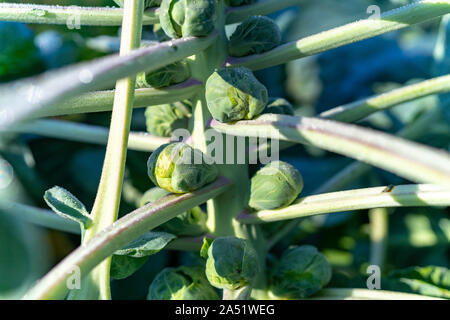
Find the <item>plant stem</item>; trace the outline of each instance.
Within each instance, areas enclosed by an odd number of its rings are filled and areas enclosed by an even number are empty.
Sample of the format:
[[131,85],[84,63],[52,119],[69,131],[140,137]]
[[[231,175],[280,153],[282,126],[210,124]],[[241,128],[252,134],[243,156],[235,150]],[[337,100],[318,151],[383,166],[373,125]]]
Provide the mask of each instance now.
[[423,183],[439,183],[450,184],[450,153],[412,142],[381,132],[353,125],[316,118],[298,117],[279,115],[265,114],[253,120],[239,121],[233,124],[224,124],[213,120],[211,126],[220,132],[240,136],[266,137],[279,140],[284,140],[311,145],[346,156],[354,158],[389,171],[413,181]]
[[7,200],[0,199],[0,211],[11,215],[22,220],[44,227],[62,231],[76,234],[80,234],[80,226],[77,222],[67,219],[65,219],[59,216],[52,211],[39,208]]
[[426,296],[406,293],[381,290],[357,289],[329,288],[323,290],[316,296],[309,299],[312,300],[377,300],[442,300],[442,299],[430,297]]
[[371,114],[391,107],[396,105],[434,94],[445,93],[450,91],[450,75],[445,75],[447,76],[438,77],[407,86],[385,93],[371,97],[345,105],[330,109],[320,114],[319,117],[344,122],[354,122],[364,118]]
[[223,300],[248,300],[252,291],[252,287],[250,286],[245,286],[237,290],[223,289]]
[[288,7],[300,4],[303,0],[263,0],[257,2],[253,4],[236,7],[228,7],[226,11],[226,23],[229,24],[236,23],[244,20],[249,17],[256,15],[266,15],[276,11],[278,11]]
[[[111,111],[114,99],[115,90],[106,90],[104,91],[96,91],[83,94],[59,104],[38,111],[32,115],[32,118],[37,118],[75,114],[97,112]],[[197,93],[201,87],[201,83],[193,78],[183,83],[166,88],[156,89],[150,88],[136,89],[133,108],[140,108],[155,105],[170,103],[191,98]]]
[[79,268],[82,277],[87,274],[101,262],[116,251],[122,248],[130,242],[140,237],[141,235],[175,217],[181,213],[201,204],[223,192],[230,186],[231,182],[227,179],[223,177],[219,177],[215,182],[205,187],[194,192],[178,195],[169,195],[154,202],[138,209],[126,215],[94,236],[89,242],[75,250],[56,266],[33,287],[26,295],[23,299],[63,299],[67,291],[66,281],[71,275],[75,266]]
[[242,223],[262,223],[287,220],[296,218],[313,216],[322,214],[375,208],[396,207],[425,206],[450,206],[450,187],[442,185],[400,185],[393,187],[378,187],[328,193],[304,197],[297,200],[291,205],[285,208],[273,210],[266,210],[253,213],[242,213],[237,219]]
[[[85,233],[83,240],[84,246],[99,232],[113,223],[117,218],[121,197],[122,188],[131,118],[133,107],[134,92],[136,77],[117,80],[110,129],[103,168],[95,202],[91,214],[93,225]],[[126,0],[125,2],[120,54],[122,56],[128,55],[132,50],[140,46],[142,26],[142,15],[144,8],[143,0]],[[110,300],[110,270],[111,258],[107,258],[85,278],[84,283],[89,286],[81,289],[80,294],[74,291],[74,298],[90,298],[95,297]]]
[[[0,21],[6,21],[43,24],[58,24],[65,25],[71,29],[78,29],[82,26],[120,26],[122,23],[124,10],[121,8],[95,7],[69,6],[40,5],[35,4],[0,3]],[[159,19],[155,9],[147,9],[143,16],[143,25],[158,23]]]
[[[17,125],[5,130],[9,132],[34,134],[53,138],[95,144],[106,145],[108,138],[110,132],[108,128],[69,121],[50,119],[52,120],[37,120]],[[143,132],[130,132],[128,139],[128,149],[147,152],[156,150],[160,145],[170,142],[169,138],[156,136]]]
[[375,265],[382,269],[383,269],[387,243],[389,214],[387,208],[376,208],[369,210],[370,232],[371,245],[370,252],[370,257],[369,261],[370,265]]
[[[350,183],[368,173],[373,168],[364,162],[354,161],[329,179],[313,192],[313,194],[317,194],[341,190],[348,186]],[[398,135],[405,138],[415,139],[432,123],[442,117],[439,106],[435,106],[433,109],[423,114],[412,124],[403,129],[398,132]],[[289,222],[272,237],[268,243],[268,250],[272,247],[285,236],[297,227],[302,219],[296,219]]]
[[214,33],[209,36],[200,38],[192,37],[178,39],[164,42],[150,47],[146,47],[134,50],[127,55],[112,55],[89,62],[80,63],[75,65],[48,72],[36,77],[19,80],[0,86],[0,114],[6,115],[0,119],[0,127],[7,127],[33,116],[33,113],[51,108],[83,93],[94,90],[103,89],[112,85],[114,81],[135,75],[140,72],[148,72],[192,55],[208,47],[215,41],[218,34]]
[[234,66],[244,66],[254,70],[262,69],[281,64],[342,46],[403,28],[435,18],[450,13],[450,0],[422,0],[382,14],[380,19],[365,19],[339,27],[296,41],[284,44],[266,53],[239,58],[228,58],[227,65]]

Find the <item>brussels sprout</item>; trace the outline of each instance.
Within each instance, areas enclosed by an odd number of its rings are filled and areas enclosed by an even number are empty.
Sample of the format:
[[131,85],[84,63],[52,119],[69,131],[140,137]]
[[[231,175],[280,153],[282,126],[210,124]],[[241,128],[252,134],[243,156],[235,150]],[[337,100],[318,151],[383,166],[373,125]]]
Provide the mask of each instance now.
[[271,277],[271,291],[277,296],[292,299],[299,299],[306,298],[316,293],[330,282],[332,273],[331,267],[326,259],[315,247],[307,245],[287,249],[283,254],[280,260],[273,269]]
[[272,161],[257,172],[251,179],[251,187],[249,205],[252,208],[258,210],[268,210],[280,208],[287,206],[295,200],[303,189],[303,180],[299,171],[294,167],[288,163],[281,161]]
[[190,267],[184,266],[176,268],[164,268],[155,278],[149,288],[147,299],[150,300],[218,300],[219,296],[212,286],[208,282],[205,276],[204,269],[199,266]]
[[161,26],[165,33],[172,38],[178,38],[190,36],[195,36],[199,37],[208,35],[215,29],[216,11],[216,0],[162,0],[160,8],[159,17]]
[[[145,8],[156,7],[160,6],[161,2],[161,0],[144,0],[144,6]],[[115,3],[121,7],[124,7],[124,0],[114,0]]]
[[216,238],[211,244],[208,250],[208,256],[206,264],[206,275],[209,281],[214,287],[223,289],[236,290],[251,284],[253,280],[259,272],[258,267],[258,261],[257,254],[251,244],[246,240],[230,236],[226,237]]
[[153,183],[161,188],[174,193],[184,193],[196,190],[213,181],[217,178],[218,172],[217,168],[212,164],[207,164],[211,162],[200,150],[195,149],[184,143],[180,142],[175,142],[160,146],[157,150],[155,150],[149,158],[147,164],[148,170],[148,174]]
[[187,127],[190,114],[187,105],[183,102],[176,102],[172,104],[159,105],[147,107],[145,112],[146,122],[147,131],[154,135],[165,137],[171,137],[174,130]]
[[281,32],[279,28],[273,20],[264,16],[254,16],[247,19],[240,24],[232,34],[228,43],[228,51],[230,56],[239,57],[266,52],[278,46],[281,41]]
[[[205,233],[207,229],[206,226],[206,214],[201,208],[197,206],[183,213],[163,224],[160,227],[163,231],[174,234],[180,236],[197,236]],[[146,204],[157,200],[171,193],[163,189],[156,187],[150,189],[143,195],[141,199],[140,206],[144,206]]]
[[212,115],[217,121],[224,122],[230,122],[245,119],[251,119],[260,114],[264,109],[268,100],[268,96],[267,89],[257,80],[249,69],[242,67],[237,68],[223,68],[215,71],[208,79],[206,83],[206,92],[205,96],[209,110]]
[[235,7],[246,5],[252,4],[257,2],[257,0],[225,0],[226,4],[230,6]]
[[273,114],[290,115],[294,116],[294,111],[293,107],[286,99],[282,98],[269,98],[269,101],[267,106],[263,113],[265,114],[269,113]]
[[151,87],[156,88],[161,88],[180,83],[186,80],[190,77],[190,71],[188,65],[185,61],[182,60],[165,66],[156,70],[146,73],[145,72],[138,74],[136,81],[136,86],[139,88],[147,88]]

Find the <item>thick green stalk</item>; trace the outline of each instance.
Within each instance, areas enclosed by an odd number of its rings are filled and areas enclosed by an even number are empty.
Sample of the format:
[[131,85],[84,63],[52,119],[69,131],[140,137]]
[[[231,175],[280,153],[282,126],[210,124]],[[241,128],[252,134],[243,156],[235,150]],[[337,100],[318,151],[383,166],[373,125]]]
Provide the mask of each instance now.
[[230,181],[220,176],[215,182],[205,187],[194,192],[178,195],[170,195],[138,209],[128,214],[117,221],[94,236],[89,242],[75,250],[56,266],[33,287],[26,295],[23,299],[63,299],[68,290],[66,284],[67,279],[72,275],[74,267],[78,267],[82,276],[86,275],[101,262],[112,254],[140,236],[182,213],[196,206],[201,204],[223,192],[230,186]]
[[342,212],[352,210],[357,210],[377,208],[398,207],[425,206],[450,206],[450,187],[441,185],[400,185],[394,187],[390,186],[359,189],[315,195],[297,199],[293,204],[285,208],[274,210],[266,210],[253,213],[242,213],[238,218],[239,222],[253,224],[287,220],[291,219],[300,218],[330,213]]
[[[62,120],[45,119],[43,120],[37,120],[22,124],[6,129],[7,132],[24,133],[36,134],[47,137],[51,137],[57,139],[62,139],[80,142],[106,145],[108,141],[109,132],[108,128]],[[156,150],[160,145],[170,142],[169,138],[155,136],[144,132],[130,132],[128,139],[128,149],[147,152]]]
[[[101,178],[91,216],[93,224],[85,233],[83,239],[83,245],[87,244],[95,235],[113,223],[117,218],[121,197],[122,188],[131,118],[133,107],[134,91],[136,79],[132,77],[117,81],[109,136]],[[134,49],[140,46],[142,26],[142,14],[144,9],[143,0],[125,0],[120,56],[126,56]],[[111,259],[109,258],[104,261],[87,276],[83,280],[84,287],[80,289],[80,292],[72,291],[71,298],[79,299],[90,298],[111,299],[110,286],[110,269]]]
[[[43,24],[58,24],[65,25],[71,29],[80,29],[81,26],[120,26],[122,22],[124,10],[122,8],[94,7],[68,6],[41,5],[32,4],[0,3],[0,21],[6,21]],[[158,23],[159,19],[155,9],[148,9],[143,16],[143,25]]]
[[284,44],[266,53],[239,58],[229,58],[226,65],[235,66],[244,66],[254,70],[261,69],[285,63],[292,60],[298,59],[369,38],[382,34],[403,28],[435,18],[442,16],[450,12],[450,0],[422,0],[382,14],[380,19],[365,19],[310,36],[300,40]]
[[283,140],[312,145],[330,151],[362,161],[389,171],[415,182],[424,183],[435,183],[450,184],[450,153],[402,139],[388,134],[354,125],[316,118],[299,117],[265,114],[254,120],[244,121],[239,121],[233,124],[225,124],[214,121],[210,125],[220,132],[240,136],[266,137],[279,140]]
[[[114,99],[115,90],[106,90],[104,91],[96,91],[83,94],[51,107],[39,110],[31,116],[37,118],[75,114],[97,112],[111,111]],[[191,98],[196,94],[202,86],[200,82],[194,79],[190,79],[184,83],[165,88],[157,89],[150,88],[136,89],[133,107],[138,108],[162,104],[171,103]]]

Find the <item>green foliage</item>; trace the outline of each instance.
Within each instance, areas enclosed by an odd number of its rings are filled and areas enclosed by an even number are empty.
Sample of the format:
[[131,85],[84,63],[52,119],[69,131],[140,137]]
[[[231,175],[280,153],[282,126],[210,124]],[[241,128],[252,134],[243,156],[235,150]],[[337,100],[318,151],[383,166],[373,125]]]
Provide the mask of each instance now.
[[217,178],[218,172],[215,165],[209,164],[210,162],[200,150],[193,148],[184,143],[172,143],[163,145],[153,152],[149,158],[147,164],[148,170],[148,174],[153,183],[161,188],[174,193],[184,193],[196,190],[213,181]]
[[142,236],[137,239],[133,241],[123,248],[115,252],[115,255],[125,255],[130,257],[139,258],[149,256],[155,254],[161,250],[171,241],[177,237],[174,235],[162,232],[148,232]]
[[190,71],[187,63],[182,60],[165,66],[161,68],[151,72],[147,73],[141,73],[137,76],[136,85],[139,88],[161,88],[180,83],[186,80],[190,77]]
[[261,113],[266,106],[268,99],[268,93],[266,88],[257,80],[249,69],[242,67],[237,68],[224,68],[216,70],[208,79],[205,86],[206,91],[205,95],[209,110],[214,119],[221,122],[230,122],[245,119],[252,119]]
[[182,266],[177,268],[165,268],[157,275],[149,287],[148,300],[218,300],[219,296],[212,286],[208,282],[205,276],[204,268],[200,266],[196,266],[190,267],[186,266]]
[[273,20],[264,16],[253,16],[243,21],[236,29],[231,36],[228,43],[228,51],[230,56],[239,57],[263,53],[277,47],[281,41],[281,33],[279,28]]
[[290,115],[294,116],[294,109],[291,103],[289,103],[286,99],[282,98],[276,98],[270,97],[267,106],[263,112],[265,114],[269,113],[274,114]]
[[174,102],[176,103],[151,106],[147,107],[145,113],[147,131],[153,135],[165,137],[171,137],[174,130],[187,127],[190,116],[190,105],[186,102]]
[[45,192],[44,199],[48,206],[56,213],[66,218],[71,219],[80,223],[85,230],[90,227],[92,223],[91,219],[88,212],[83,204],[73,195],[68,191],[60,187],[56,186]]
[[216,19],[216,0],[162,0],[159,14],[161,27],[169,37],[174,38],[193,36],[201,37],[209,35],[214,30]]
[[328,284],[331,278],[332,272],[331,268],[327,260],[314,246],[307,245],[295,247],[286,250],[283,254],[281,258],[271,271],[271,289],[273,294],[280,297],[294,299],[303,299],[315,294],[321,289]]
[[259,268],[257,254],[255,250],[247,240],[231,236],[217,238],[212,242],[208,249],[208,256],[206,264],[206,275],[209,281],[214,287],[224,289],[236,290],[246,286],[251,285],[253,281],[259,272]]
[[294,167],[288,163],[281,161],[272,161],[257,172],[251,179],[251,189],[249,203],[250,207],[257,210],[268,210],[281,208],[290,205],[298,196],[303,188],[303,179],[299,171]]
[[110,273],[112,278],[118,280],[127,278],[134,274],[138,270],[148,261],[148,257],[136,258],[124,255],[113,255],[111,261],[111,266]]
[[[181,214],[165,223],[160,226],[160,229],[169,233],[174,234],[180,236],[195,236],[203,234],[207,232],[206,223],[206,215],[201,208],[197,206]],[[159,199],[171,193],[163,189],[156,187],[150,189],[142,196],[141,201],[141,206],[150,203]]]
[[382,288],[388,290],[414,293],[442,298],[450,299],[450,271],[448,268],[435,266],[428,266],[424,267],[412,267],[391,272],[387,277],[383,277],[382,282]]

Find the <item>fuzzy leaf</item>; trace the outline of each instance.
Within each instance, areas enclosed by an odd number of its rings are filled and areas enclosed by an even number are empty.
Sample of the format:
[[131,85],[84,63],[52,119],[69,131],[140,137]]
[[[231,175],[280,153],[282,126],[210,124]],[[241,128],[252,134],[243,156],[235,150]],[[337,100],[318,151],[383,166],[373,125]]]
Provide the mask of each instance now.
[[84,205],[73,195],[68,191],[58,186],[55,186],[45,192],[44,199],[48,206],[56,213],[66,218],[74,220],[80,223],[84,229],[90,228],[92,221],[88,216],[89,214]]
[[139,258],[136,258],[124,255],[113,255],[111,262],[111,269],[110,273],[112,278],[117,279],[117,280],[126,278],[130,276],[142,267],[149,258],[148,256]]
[[155,254],[161,250],[171,241],[177,237],[175,235],[163,232],[149,232],[132,242],[122,249],[118,250],[114,253],[115,255],[126,256],[136,258],[140,258],[148,256]]

